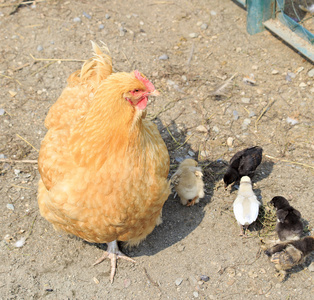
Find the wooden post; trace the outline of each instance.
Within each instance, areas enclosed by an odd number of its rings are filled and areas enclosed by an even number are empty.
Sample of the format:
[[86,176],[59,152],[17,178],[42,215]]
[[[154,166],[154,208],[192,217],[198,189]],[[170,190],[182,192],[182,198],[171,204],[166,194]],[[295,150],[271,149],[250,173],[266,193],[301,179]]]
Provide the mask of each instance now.
[[248,0],[246,1],[247,9],[247,32],[252,35],[261,32],[265,30],[265,27],[263,26],[263,22],[275,17],[275,4],[276,0]]

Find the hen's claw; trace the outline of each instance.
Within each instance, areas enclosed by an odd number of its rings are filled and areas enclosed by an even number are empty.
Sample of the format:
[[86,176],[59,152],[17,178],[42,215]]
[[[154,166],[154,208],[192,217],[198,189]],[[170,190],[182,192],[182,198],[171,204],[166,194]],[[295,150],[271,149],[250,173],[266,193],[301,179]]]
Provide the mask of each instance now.
[[103,256],[98,259],[93,265],[94,266],[100,263],[106,259],[109,258],[111,261],[111,265],[110,282],[113,283],[114,276],[116,271],[117,261],[117,259],[124,259],[131,262],[136,263],[136,261],[130,258],[120,251],[119,249],[116,241],[115,241],[108,243],[108,247],[107,251],[104,252]]

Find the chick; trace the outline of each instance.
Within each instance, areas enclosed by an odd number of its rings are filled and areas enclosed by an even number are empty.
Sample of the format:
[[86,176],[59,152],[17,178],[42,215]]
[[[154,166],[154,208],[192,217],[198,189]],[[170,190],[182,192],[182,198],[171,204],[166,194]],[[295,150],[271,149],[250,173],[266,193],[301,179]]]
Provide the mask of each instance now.
[[253,191],[250,177],[246,176],[241,178],[239,190],[238,195],[233,204],[233,209],[235,217],[237,221],[240,226],[241,231],[240,232],[240,236],[244,235],[246,230],[250,224],[254,222],[257,218],[259,211],[260,202],[258,201],[256,196]]
[[262,155],[263,149],[258,146],[250,147],[236,153],[231,159],[227,170],[225,174],[223,179],[225,184],[225,188],[232,183],[239,180],[243,176],[248,176],[252,178],[256,169],[262,160]]
[[276,196],[269,202],[276,208],[277,222],[276,227],[276,231],[280,240],[280,241],[293,240],[299,240],[303,232],[303,224],[301,220],[301,215],[299,211],[293,208],[285,198],[280,196]]
[[191,206],[199,202],[199,198],[203,198],[205,196],[204,191],[204,183],[202,179],[203,175],[201,168],[197,166],[197,162],[192,159],[185,159],[179,166],[178,170],[175,172],[171,178],[171,181],[174,185],[176,191],[180,198],[182,205]]
[[291,241],[283,243],[277,244],[265,251],[265,254],[270,257],[270,261],[275,264],[275,268],[279,271],[279,276],[283,276],[282,280],[285,278],[286,272],[289,269],[304,262],[306,257],[314,250],[314,237],[308,236],[296,241]]

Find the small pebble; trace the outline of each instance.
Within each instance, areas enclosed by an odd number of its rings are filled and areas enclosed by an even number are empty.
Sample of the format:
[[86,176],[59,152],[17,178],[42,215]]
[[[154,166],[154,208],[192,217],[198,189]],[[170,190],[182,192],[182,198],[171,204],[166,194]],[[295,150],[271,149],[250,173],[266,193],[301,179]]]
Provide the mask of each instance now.
[[218,14],[216,12],[212,10],[211,12],[210,10],[210,14],[213,16],[216,16]]
[[200,281],[201,280],[205,282],[208,282],[210,278],[206,275],[201,275],[200,277]]
[[18,169],[14,169],[14,173],[17,177],[18,175],[18,173],[19,175],[21,171]]
[[216,133],[219,133],[219,128],[217,126],[213,126],[212,130]]
[[249,98],[241,98],[241,100],[242,102],[247,104],[250,103],[251,99]]
[[179,245],[178,248],[178,249],[181,253],[185,248],[185,246],[183,245]]
[[308,269],[310,272],[314,272],[314,261],[309,265]]
[[208,130],[204,125],[200,125],[196,127],[196,130],[199,132],[207,133],[208,131]]
[[306,83],[302,82],[299,84],[299,87],[306,87],[308,85]]
[[17,94],[17,92],[15,91],[9,90],[9,93],[11,97],[15,97]]
[[185,159],[182,157],[177,156],[176,158],[175,156],[175,160],[179,163],[180,163]]
[[183,76],[181,77],[184,82],[188,81],[187,80],[187,77],[185,75],[181,75]]
[[244,118],[243,124],[249,125],[251,122],[251,120],[247,118],[245,120]]
[[81,22],[81,18],[79,17],[75,17],[73,20],[73,22],[80,23]]
[[308,72],[308,76],[310,77],[314,77],[314,68],[312,69]]
[[39,45],[37,47],[37,51],[39,52],[43,50],[43,46]]
[[203,23],[200,28],[203,30],[206,30],[208,28],[208,24],[204,23]]
[[89,13],[83,12],[83,14],[82,12],[83,16],[89,19],[93,18],[90,16],[92,15],[87,14]]
[[258,68],[258,66],[257,65],[253,65],[252,68],[253,70],[257,70]]
[[5,111],[4,109],[0,108],[0,116],[3,115],[4,115]]
[[254,111],[250,111],[249,116],[250,118],[256,116],[255,112]]
[[198,36],[198,34],[196,33],[191,33],[190,32],[189,37],[193,38],[197,38]]
[[197,297],[198,299],[199,293],[195,291],[194,293],[193,291],[193,295],[196,299]]
[[170,57],[166,54],[161,55],[158,59],[161,60],[168,60],[169,58]]
[[243,130],[247,129],[248,126],[251,122],[252,121],[248,118],[244,119],[244,120],[242,124],[242,128]]
[[26,239],[27,238],[23,237],[15,243],[14,246],[18,248],[23,247],[25,243]]
[[183,279],[184,278],[177,278],[175,281],[176,286],[178,286],[182,283]]
[[200,152],[201,156],[206,157],[210,156],[209,155],[209,151],[204,151],[204,150]]
[[105,28],[106,27],[102,24],[100,24],[98,28],[101,30]]
[[288,121],[286,122],[292,125],[294,125],[298,124],[298,120],[292,119],[294,118],[287,117],[286,121]]
[[138,23],[142,26],[145,24],[143,23],[145,22],[141,21]]
[[292,72],[288,72],[286,76],[286,80],[290,82],[293,80],[291,79],[293,79],[297,76],[293,73]]
[[127,288],[131,285],[131,280],[129,279],[125,279],[124,282],[124,287]]
[[4,154],[0,154],[0,159],[4,159],[7,158]]
[[121,37],[124,36],[127,31],[127,30],[122,27],[120,27],[119,30],[119,34]]
[[228,137],[227,142],[227,144],[230,148],[233,144],[234,140],[232,137]]
[[188,153],[192,158],[195,154],[193,151],[189,150]]
[[105,14],[105,19],[110,19],[112,17],[108,14]]
[[7,204],[6,207],[11,210],[14,211],[14,205],[12,204]]
[[279,71],[278,70],[274,70],[270,73],[273,75],[279,74]]
[[233,118],[234,120],[238,120],[239,118],[238,112],[235,110],[233,112]]

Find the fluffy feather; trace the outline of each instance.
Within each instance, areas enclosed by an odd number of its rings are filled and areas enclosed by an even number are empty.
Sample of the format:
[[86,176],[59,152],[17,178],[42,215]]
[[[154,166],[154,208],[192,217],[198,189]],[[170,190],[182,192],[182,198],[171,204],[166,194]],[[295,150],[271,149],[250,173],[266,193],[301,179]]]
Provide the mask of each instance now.
[[[155,124],[144,119],[147,97],[157,93],[153,85],[149,85],[140,72],[122,73],[112,73],[111,59],[107,54],[103,54],[99,47],[93,43],[94,56],[85,63],[80,71],[75,72],[68,78],[68,84],[57,101],[51,108],[45,121],[48,131],[41,145],[38,164],[41,177],[38,192],[38,201],[41,214],[57,229],[73,234],[87,241],[95,243],[109,243],[116,240],[127,241],[129,245],[136,245],[148,235],[160,221],[162,208],[170,192],[170,185],[167,179],[169,168],[169,154]],[[109,249],[118,249],[113,246]]]
[[241,177],[240,185],[237,197],[233,204],[233,209],[235,217],[237,221],[241,228],[241,236],[244,232],[244,228],[246,228],[256,220],[258,216],[260,203],[257,198],[252,189],[251,179],[247,176]]
[[299,211],[293,208],[285,198],[280,196],[275,196],[270,202],[276,209],[277,220],[276,229],[278,236],[281,241],[292,240],[300,239],[303,233],[303,224],[301,220],[301,215]]
[[314,237],[308,236],[296,241],[291,241],[283,243],[277,244],[265,251],[265,254],[270,257],[271,262],[275,264],[276,269],[285,277],[286,273],[285,271],[304,262],[306,257],[314,250]]
[[187,159],[180,163],[178,170],[171,176],[171,181],[174,185],[176,191],[180,198],[181,204],[184,205],[191,206],[199,202],[199,198],[203,198],[205,196],[204,191],[204,183],[202,179],[203,175],[201,168],[197,167],[197,162],[192,159]]
[[240,180],[240,178],[244,176],[248,176],[252,179],[253,176],[256,169],[262,160],[262,156],[263,148],[256,146],[254,147],[247,148],[236,153],[231,159],[227,170],[225,174],[223,179],[226,187],[232,183],[236,181]]

